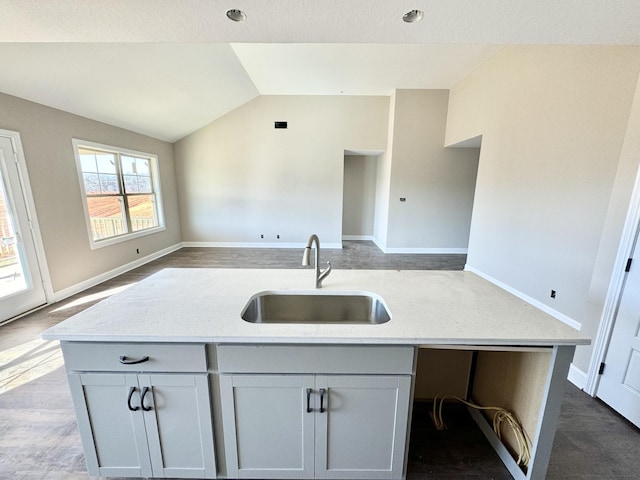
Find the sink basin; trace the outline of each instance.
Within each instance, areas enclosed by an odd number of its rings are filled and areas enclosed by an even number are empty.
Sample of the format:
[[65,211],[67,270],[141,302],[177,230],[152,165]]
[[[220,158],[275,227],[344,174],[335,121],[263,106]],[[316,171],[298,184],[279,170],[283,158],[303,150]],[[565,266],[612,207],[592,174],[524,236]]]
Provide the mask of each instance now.
[[320,324],[381,324],[389,321],[391,316],[382,298],[372,293],[332,292],[315,291],[291,292],[266,291],[256,294],[249,301],[243,310],[241,316],[243,320],[253,323],[297,323]]

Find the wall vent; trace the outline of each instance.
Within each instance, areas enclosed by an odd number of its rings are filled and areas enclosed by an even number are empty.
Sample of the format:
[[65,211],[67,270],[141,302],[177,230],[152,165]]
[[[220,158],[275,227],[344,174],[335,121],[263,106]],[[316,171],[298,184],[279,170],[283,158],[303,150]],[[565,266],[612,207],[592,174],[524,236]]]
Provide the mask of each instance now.
[[274,128],[277,129],[287,129],[288,127],[287,121],[275,121],[274,124]]

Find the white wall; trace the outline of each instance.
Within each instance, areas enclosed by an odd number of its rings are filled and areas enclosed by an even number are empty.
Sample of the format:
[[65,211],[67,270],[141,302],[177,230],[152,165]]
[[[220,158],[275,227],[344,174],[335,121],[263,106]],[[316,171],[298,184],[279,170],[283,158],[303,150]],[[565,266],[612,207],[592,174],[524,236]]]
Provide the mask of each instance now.
[[374,224],[377,162],[377,156],[365,155],[344,155],[344,176],[342,230],[342,236],[365,237],[372,237]]
[[[20,133],[49,270],[54,293],[69,288],[144,257],[176,245],[181,242],[172,144],[168,143],[4,94],[0,94],[0,128]],[[165,231],[137,238],[133,240],[94,250],[90,249],[83,208],[83,198],[80,188],[72,144],[72,137],[158,155],[166,227]]]
[[[341,245],[344,150],[384,150],[386,143],[389,97],[303,96],[262,96],[246,104],[176,143],[175,153],[180,194],[180,209],[184,242],[223,244],[303,244],[311,233],[317,233],[324,245]],[[274,121],[288,121],[288,130],[274,130]]]
[[[175,146],[183,238],[189,245],[296,245],[304,242],[311,232],[317,233],[325,245],[339,246],[342,235],[344,150],[368,150],[385,151],[377,160],[373,236],[380,247],[387,251],[462,252],[467,248],[478,155],[477,149],[444,149],[444,138],[449,92],[442,90],[399,90],[390,97],[336,97],[264,96],[254,100],[180,141]],[[275,120],[289,121],[287,130],[273,130]],[[397,199],[401,196],[407,198],[401,205]]]
[[[385,244],[387,251],[465,252],[468,245],[469,233],[479,153],[478,149],[444,149],[448,99],[448,90],[396,90],[393,112],[393,124],[390,171],[390,185],[388,203],[388,225]],[[407,200],[401,203],[401,197]]]
[[374,241],[382,250],[386,250],[387,244],[387,236],[389,217],[389,206],[390,192],[391,172],[393,149],[393,134],[395,126],[394,116],[396,101],[396,92],[394,91],[390,97],[387,128],[387,141],[386,150],[379,157],[377,162],[376,181],[376,195],[375,206],[374,229]]
[[[594,334],[599,320],[602,291],[595,300],[592,286],[597,258],[611,258],[610,252],[617,241],[600,242],[609,213],[609,207],[640,68],[640,47],[527,47],[505,48],[454,87],[450,93],[446,140],[448,145],[479,135],[483,136],[469,246],[468,265],[581,323],[586,334]],[[586,371],[591,347],[580,347],[575,359],[578,368]],[[557,291],[557,299],[549,298],[551,288]],[[601,268],[598,275],[607,276],[607,268]]]

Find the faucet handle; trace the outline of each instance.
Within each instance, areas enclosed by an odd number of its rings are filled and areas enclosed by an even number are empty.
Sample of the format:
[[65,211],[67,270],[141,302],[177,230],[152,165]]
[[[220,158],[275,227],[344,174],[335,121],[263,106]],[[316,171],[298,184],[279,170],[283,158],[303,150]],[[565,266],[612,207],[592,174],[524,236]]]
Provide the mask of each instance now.
[[318,285],[319,285],[321,281],[329,275],[331,271],[331,265],[330,261],[327,261],[327,268],[320,273],[318,279]]

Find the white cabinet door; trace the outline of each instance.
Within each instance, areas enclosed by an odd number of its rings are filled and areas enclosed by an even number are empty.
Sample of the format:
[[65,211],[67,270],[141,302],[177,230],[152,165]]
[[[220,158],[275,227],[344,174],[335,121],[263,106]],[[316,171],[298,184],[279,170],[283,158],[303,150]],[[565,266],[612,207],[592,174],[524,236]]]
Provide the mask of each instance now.
[[230,375],[222,374],[220,378],[227,474],[228,478],[277,478],[402,479],[403,473],[411,383],[411,376],[335,375]]
[[208,381],[208,374],[149,374],[69,373],[69,380],[89,472],[93,476],[118,477],[216,478],[216,472]]
[[89,473],[94,476],[123,477],[145,477],[153,475],[149,459],[143,415],[140,414],[140,392],[135,374],[117,374],[69,373],[69,382],[80,432],[84,447],[86,462]]
[[216,471],[208,379],[208,374],[140,374],[137,379],[141,391],[147,393],[142,400],[142,407],[153,473],[153,477],[176,478],[215,478]]
[[407,376],[318,376],[316,380],[316,390],[322,397],[322,411],[316,410],[316,447],[315,478],[352,479],[403,479],[403,469],[408,423],[411,377]]
[[224,441],[226,452],[227,474],[228,478],[274,478],[314,478],[314,422],[313,401],[314,375],[230,375],[220,374],[221,406],[223,415]]

